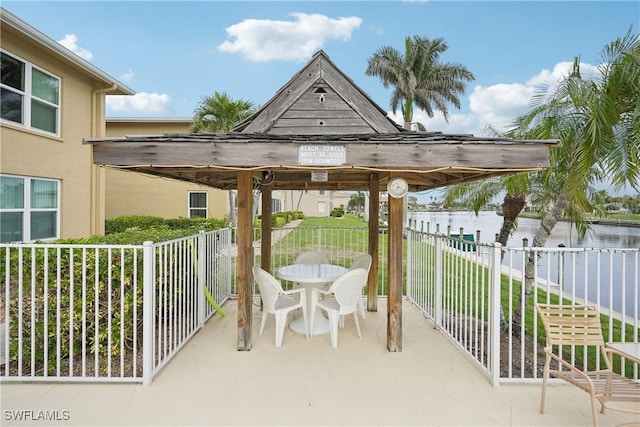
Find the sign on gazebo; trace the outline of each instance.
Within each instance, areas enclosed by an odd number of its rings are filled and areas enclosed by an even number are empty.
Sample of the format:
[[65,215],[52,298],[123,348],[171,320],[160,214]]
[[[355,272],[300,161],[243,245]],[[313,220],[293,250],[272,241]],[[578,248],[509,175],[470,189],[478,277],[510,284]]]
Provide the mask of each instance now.
[[298,163],[301,165],[341,165],[346,163],[346,146],[328,145],[300,145],[298,153]]

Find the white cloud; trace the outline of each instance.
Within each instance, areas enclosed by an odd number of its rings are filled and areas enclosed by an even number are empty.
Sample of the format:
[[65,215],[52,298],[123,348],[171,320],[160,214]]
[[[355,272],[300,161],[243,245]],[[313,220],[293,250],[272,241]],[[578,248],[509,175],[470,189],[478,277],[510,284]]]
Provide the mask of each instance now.
[[141,92],[132,96],[124,95],[110,95],[106,97],[106,102],[108,110],[115,112],[129,113],[160,114],[164,115],[171,114],[171,97],[166,94],[150,93]]
[[322,48],[325,42],[332,39],[346,41],[350,40],[352,32],[360,27],[362,19],[358,17],[343,17],[335,19],[319,14],[291,13],[292,21],[283,21],[248,19],[225,29],[232,40],[228,40],[219,45],[218,49],[225,52],[240,53],[248,60],[257,62],[274,60],[293,61],[301,62],[309,59],[313,53]]
[[135,75],[134,73],[130,68],[127,72],[120,75],[120,79],[123,81],[127,82],[132,81]]
[[89,61],[93,59],[93,54],[89,51],[85,49],[78,46],[77,43],[78,40],[76,35],[72,34],[67,34],[63,39],[58,41],[60,44],[70,50],[77,55],[84,59]]
[[[437,112],[433,118],[429,118],[424,111],[415,108],[413,121],[423,123],[429,131],[435,131],[450,134],[472,134],[476,136],[494,136],[486,131],[489,125],[501,132],[508,131],[516,117],[525,113],[530,110],[534,95],[539,93],[542,88],[549,88],[569,74],[573,65],[571,62],[562,62],[555,65],[552,70],[544,69],[524,82],[503,83],[487,86],[476,85],[467,99],[461,99],[462,103],[468,106],[469,113],[461,113],[450,107],[448,124],[441,113]],[[598,67],[581,62],[580,67],[582,77],[586,79],[594,79],[599,75]],[[399,111],[394,115],[390,111],[388,116],[401,125],[403,120]]]

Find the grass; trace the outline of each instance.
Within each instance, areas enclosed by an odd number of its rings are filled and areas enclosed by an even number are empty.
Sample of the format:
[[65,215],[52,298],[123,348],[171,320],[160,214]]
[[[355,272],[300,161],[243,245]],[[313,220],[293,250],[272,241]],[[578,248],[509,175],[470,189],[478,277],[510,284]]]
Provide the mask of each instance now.
[[[319,240],[323,248],[327,248],[334,256],[330,261],[347,267],[354,254],[366,251],[368,247],[368,224],[350,213],[341,218],[324,218],[312,217],[304,219],[296,228],[275,244],[272,253],[278,255],[274,263],[273,268],[292,263],[301,250],[317,249]],[[459,264],[459,269],[447,271],[447,276],[443,278],[443,294],[451,298],[446,302],[452,306],[447,309],[486,319],[488,315],[489,281],[489,271],[487,267],[477,264],[471,259],[461,259],[455,253],[444,253],[443,260],[444,265]],[[536,289],[535,293],[527,300],[524,316],[524,334],[532,338],[536,330],[542,348],[545,337],[543,326],[537,317],[534,306],[534,296],[541,302],[559,303],[560,299],[556,294],[547,294],[544,290]],[[638,331],[629,324],[624,332],[620,320],[601,315],[604,336],[613,341],[623,341],[638,341]],[[501,303],[507,319],[511,317],[509,313],[518,303],[517,290],[521,289],[521,282],[502,274],[501,279]],[[387,279],[386,275],[387,269],[382,267],[382,260],[378,278],[379,295],[384,295]],[[387,234],[381,232],[379,244],[379,259],[386,260],[387,242]],[[415,266],[426,277],[432,277],[432,265]],[[590,352],[586,355],[589,365],[594,365],[597,354]],[[403,271],[403,294],[406,294],[406,279],[407,265]],[[584,361],[584,352],[581,348],[576,350],[576,358]],[[403,240],[403,258],[406,258],[407,240]],[[476,293],[483,304],[475,305]],[[414,244],[429,245],[428,241]],[[627,365],[627,372],[631,372],[631,365]]]

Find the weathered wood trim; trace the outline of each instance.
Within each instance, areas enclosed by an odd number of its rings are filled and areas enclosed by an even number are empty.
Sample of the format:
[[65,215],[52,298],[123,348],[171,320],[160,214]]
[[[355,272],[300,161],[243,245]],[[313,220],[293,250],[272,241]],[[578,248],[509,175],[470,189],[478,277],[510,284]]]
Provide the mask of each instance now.
[[238,189],[238,216],[237,245],[238,254],[237,261],[238,312],[238,327],[237,350],[242,351],[249,351],[252,347],[252,305],[254,280],[252,272],[252,218],[252,200],[253,176],[251,172],[242,171],[237,173]]
[[370,174],[369,181],[369,191],[370,195],[369,206],[369,223],[368,225],[369,231],[368,253],[372,256],[372,262],[368,278],[367,311],[377,312],[377,306],[379,258],[379,190],[379,181],[376,174]]
[[[354,167],[398,168],[422,170],[432,168],[495,168],[499,169],[543,167],[549,167],[549,146],[544,144],[504,144],[498,145],[463,143],[456,144],[406,143],[343,143],[333,144],[346,146],[346,163],[343,168]],[[94,163],[102,165],[127,166],[139,165],[170,166],[182,165],[189,166],[246,167],[301,166],[298,162],[299,146],[303,144],[314,144],[314,142],[301,141],[296,143],[256,142],[236,142],[230,143],[214,142],[153,143],[143,142],[129,142],[103,143],[94,145]]]
[[304,68],[284,87],[269,102],[248,125],[241,133],[267,133],[275,121],[294,103],[298,100],[309,87],[318,79],[320,66],[319,61],[316,59],[310,63]]
[[271,257],[272,235],[272,190],[270,185],[264,185],[262,188],[262,202],[261,211],[262,215],[261,228],[261,268],[266,271],[271,272]]
[[399,131],[373,103],[342,73],[336,68],[327,62],[323,62],[323,76],[325,80],[331,87],[338,94],[361,115],[366,122],[378,133],[399,133]]
[[390,352],[398,352],[402,351],[402,264],[403,260],[402,253],[403,213],[404,199],[389,197],[388,253],[389,270],[387,328],[387,347]]

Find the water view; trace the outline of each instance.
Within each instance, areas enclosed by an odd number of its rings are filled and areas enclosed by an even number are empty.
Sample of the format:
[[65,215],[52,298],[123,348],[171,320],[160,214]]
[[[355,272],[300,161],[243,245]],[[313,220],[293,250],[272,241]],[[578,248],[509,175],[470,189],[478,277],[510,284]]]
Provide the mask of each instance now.
[[[621,249],[640,249],[640,228],[615,225],[593,224],[585,236],[581,237],[569,222],[558,222],[546,243],[546,248],[554,248],[563,245],[567,248],[597,248],[603,250],[556,253],[541,257],[539,264],[539,274],[556,283],[567,293],[576,295],[628,316],[639,318],[638,309],[640,305],[640,258],[637,253],[622,253]],[[437,224],[441,233],[445,233],[450,225],[452,234],[458,234],[462,226],[464,234],[480,232],[480,242],[485,243],[493,242],[502,225],[503,217],[491,211],[481,212],[478,216],[469,212],[441,212],[409,212],[407,216],[407,225],[419,230],[435,232]],[[530,247],[540,222],[537,218],[519,218],[517,230],[513,234],[507,245],[514,248],[523,246],[523,239],[527,237]],[[505,259],[503,263],[519,270],[523,268],[523,259]]]
[[[581,237],[572,225],[568,222],[558,222],[546,243],[545,247],[556,247],[561,244],[567,247],[600,248],[640,248],[640,227],[630,227],[613,225],[593,224],[585,236]],[[495,240],[495,234],[499,232],[503,220],[501,216],[492,211],[481,211],[478,216],[471,212],[455,212],[408,212],[407,219],[411,221],[412,228],[427,230],[427,224],[429,224],[429,230],[434,232],[438,223],[441,232],[445,232],[450,225],[452,233],[458,233],[462,226],[465,233],[475,233],[477,229],[481,231],[481,241],[486,244]],[[521,247],[524,238],[528,238],[530,246],[540,223],[539,218],[518,218],[518,226],[507,245]]]

